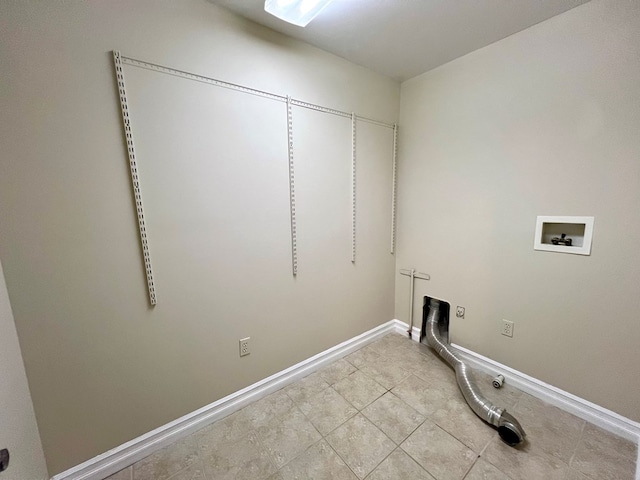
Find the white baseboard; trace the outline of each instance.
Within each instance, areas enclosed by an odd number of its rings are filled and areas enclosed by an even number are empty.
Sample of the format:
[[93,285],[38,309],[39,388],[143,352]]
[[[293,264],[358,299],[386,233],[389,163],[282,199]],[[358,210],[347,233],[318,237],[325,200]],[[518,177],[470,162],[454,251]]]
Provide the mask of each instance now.
[[529,394],[615,434],[632,441],[638,443],[640,439],[640,424],[614,412],[521,372],[455,344],[451,345],[469,365],[493,375],[499,373],[505,376],[506,382]]
[[[100,480],[121,470],[162,448],[206,426],[231,414],[252,402],[264,397],[298,380],[391,332],[407,335],[409,326],[400,320],[394,319],[245,388],[113,449],[52,477],[52,480]],[[613,412],[462,347],[452,344],[453,348],[472,366],[491,374],[502,373],[507,382],[528,393],[590,422],[606,430],[638,443],[640,436],[640,424]],[[420,329],[413,326],[411,338],[415,341],[420,341]],[[636,480],[640,480],[640,469]]]
[[[409,330],[409,325],[406,323],[397,319],[392,320],[392,322],[395,322],[395,331],[404,335],[407,335]],[[410,338],[415,341],[420,342],[420,335],[421,329],[414,326],[412,329],[412,334]]]
[[[531,395],[617,435],[632,441],[640,445],[640,423],[636,422],[614,412],[579,397],[479,354],[468,349],[455,344],[450,344],[469,365],[494,376],[499,373],[505,377],[505,381],[519,389]],[[413,339],[420,339],[420,329],[414,328]],[[640,480],[640,449],[639,447],[638,480]]]
[[638,444],[635,480],[640,480],[640,424],[612,411],[553,386],[458,345],[452,343],[452,346],[469,365],[494,376],[499,373],[505,377],[505,381],[527,393],[604,429]]
[[397,320],[392,320],[366,332],[232,394],[113,449],[52,477],[52,480],[100,480],[121,470],[162,448],[206,426],[231,414],[247,405],[280,389],[349,354],[384,335],[394,331],[405,334],[409,326]]

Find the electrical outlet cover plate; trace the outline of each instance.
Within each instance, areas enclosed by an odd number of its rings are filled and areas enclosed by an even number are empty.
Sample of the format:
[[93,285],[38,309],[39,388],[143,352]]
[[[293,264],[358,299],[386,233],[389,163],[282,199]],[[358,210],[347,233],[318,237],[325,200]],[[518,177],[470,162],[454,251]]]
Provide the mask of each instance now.
[[240,356],[250,355],[249,343],[250,337],[245,337],[247,338],[241,339],[239,341]]
[[508,336],[509,337],[513,337],[514,321],[502,320],[502,335]]

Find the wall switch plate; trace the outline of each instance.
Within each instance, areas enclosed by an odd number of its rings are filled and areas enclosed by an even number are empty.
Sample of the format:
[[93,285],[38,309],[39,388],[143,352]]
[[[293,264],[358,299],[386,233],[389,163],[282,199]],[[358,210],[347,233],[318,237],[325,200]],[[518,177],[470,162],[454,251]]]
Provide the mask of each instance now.
[[465,315],[465,307],[459,306],[457,306],[456,311],[456,317],[464,319]]
[[502,335],[508,336],[509,337],[513,337],[514,322],[512,321],[504,320],[503,318],[502,323]]
[[245,337],[247,338],[241,339],[240,338],[239,343],[240,357],[245,356],[250,354],[249,343],[250,337]]

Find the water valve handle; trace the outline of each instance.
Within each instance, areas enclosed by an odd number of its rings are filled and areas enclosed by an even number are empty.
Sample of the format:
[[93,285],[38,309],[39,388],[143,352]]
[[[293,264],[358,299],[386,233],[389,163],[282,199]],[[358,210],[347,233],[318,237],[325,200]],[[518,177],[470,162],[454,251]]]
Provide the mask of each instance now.
[[1,472],[7,469],[9,464],[9,457],[10,457],[8,449],[3,449],[1,450],[0,451],[0,472]]

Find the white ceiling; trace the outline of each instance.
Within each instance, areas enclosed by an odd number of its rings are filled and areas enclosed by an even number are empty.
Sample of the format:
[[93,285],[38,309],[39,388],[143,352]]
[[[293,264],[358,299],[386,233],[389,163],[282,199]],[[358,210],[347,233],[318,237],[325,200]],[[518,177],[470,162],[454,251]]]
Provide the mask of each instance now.
[[305,28],[290,25],[264,12],[264,0],[209,0],[242,16],[292,37],[296,38],[399,81],[408,79],[573,8],[590,0],[335,0]]

